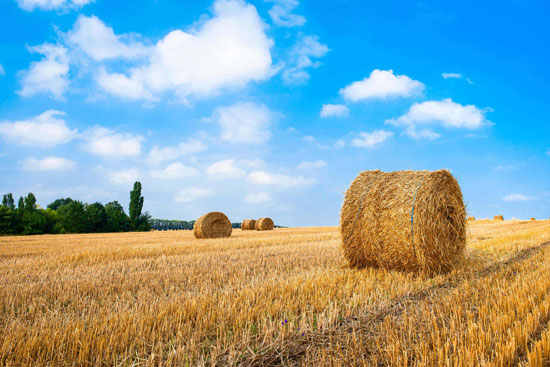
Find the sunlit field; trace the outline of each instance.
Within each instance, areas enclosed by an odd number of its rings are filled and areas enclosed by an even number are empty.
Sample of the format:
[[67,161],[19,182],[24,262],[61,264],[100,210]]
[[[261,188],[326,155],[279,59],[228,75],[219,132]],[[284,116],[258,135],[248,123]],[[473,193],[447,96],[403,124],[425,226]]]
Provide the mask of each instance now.
[[277,229],[267,232],[234,230],[230,239],[196,240],[191,231],[105,234],[0,237],[0,365],[9,366],[158,366],[235,365],[242,366],[303,365],[357,366],[362,365],[422,366],[549,366],[550,360],[550,221],[470,221],[466,259],[453,273],[429,277],[378,269],[355,270],[348,268],[341,254],[338,229],[334,227]]

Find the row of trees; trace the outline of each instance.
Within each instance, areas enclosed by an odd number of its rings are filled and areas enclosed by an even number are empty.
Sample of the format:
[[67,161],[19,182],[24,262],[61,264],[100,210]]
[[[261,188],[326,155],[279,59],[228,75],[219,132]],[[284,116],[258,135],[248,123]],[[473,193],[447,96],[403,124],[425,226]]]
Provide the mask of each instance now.
[[9,235],[23,234],[27,235],[40,234],[114,232],[137,231],[147,231],[151,229],[150,221],[151,219],[147,212],[142,214],[144,199],[141,193],[141,182],[136,182],[130,194],[129,216],[125,212],[121,204],[117,201],[110,202],[105,205],[98,202],[90,204],[68,198],[58,199],[48,205],[46,209],[42,209],[38,204],[34,194],[30,193],[25,197],[20,197],[16,206],[14,198],[11,193],[4,195],[0,209],[0,234]]
[[[152,229],[159,230],[192,230],[195,222],[194,220],[190,221],[177,220],[157,219],[151,219],[149,222]],[[232,228],[241,228],[241,223],[232,223]]]

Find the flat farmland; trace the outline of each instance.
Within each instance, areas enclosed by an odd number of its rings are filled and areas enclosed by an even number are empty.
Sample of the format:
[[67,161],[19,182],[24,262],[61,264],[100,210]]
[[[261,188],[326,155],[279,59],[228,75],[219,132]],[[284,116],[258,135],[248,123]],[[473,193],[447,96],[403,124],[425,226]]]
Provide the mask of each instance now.
[[336,227],[293,228],[262,232],[234,230],[231,239],[196,240],[190,231],[105,234],[54,235],[0,238],[0,365],[5,366],[275,366],[363,366],[549,366],[550,359],[550,221],[470,221],[465,260],[452,272],[431,277],[380,269],[350,269],[343,258],[340,247],[340,237]]

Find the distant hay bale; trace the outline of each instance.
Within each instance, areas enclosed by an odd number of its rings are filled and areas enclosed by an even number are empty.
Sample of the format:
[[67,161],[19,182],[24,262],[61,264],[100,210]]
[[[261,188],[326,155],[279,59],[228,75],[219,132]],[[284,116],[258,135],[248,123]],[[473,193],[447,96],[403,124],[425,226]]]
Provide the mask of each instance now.
[[232,230],[232,226],[230,221],[227,216],[223,213],[219,212],[211,212],[202,216],[195,221],[193,229],[196,238],[215,238],[230,237]]
[[378,170],[362,172],[355,178],[346,192],[340,218],[343,252],[351,267],[362,268],[367,266],[430,273],[448,271],[462,259],[466,242],[466,213],[459,184],[447,170],[431,171],[399,171],[386,173]]
[[493,219],[493,220],[497,221],[501,221],[505,219],[504,218],[503,215],[495,215]]
[[537,220],[533,217],[529,220],[533,221]]
[[470,216],[466,219],[468,219],[468,221],[475,221],[475,216]]
[[252,219],[244,219],[241,225],[241,229],[244,230],[255,230],[256,220]]
[[272,230],[274,229],[274,223],[272,219],[267,217],[263,218],[259,218],[256,222],[255,225],[255,229],[259,231]]

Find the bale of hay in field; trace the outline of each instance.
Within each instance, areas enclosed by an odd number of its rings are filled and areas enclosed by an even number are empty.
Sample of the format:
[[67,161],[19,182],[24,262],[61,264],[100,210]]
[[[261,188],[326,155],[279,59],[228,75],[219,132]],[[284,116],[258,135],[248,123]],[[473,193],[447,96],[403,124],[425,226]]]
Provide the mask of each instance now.
[[537,220],[533,217],[529,220],[533,221]]
[[501,221],[505,219],[504,218],[503,215],[495,215],[493,219],[493,220],[497,221]]
[[428,273],[447,271],[462,259],[466,242],[466,213],[460,186],[451,174],[446,170],[432,171],[410,171],[384,172],[377,170],[362,172],[355,178],[346,192],[341,212],[339,228],[342,236],[343,252],[351,267],[360,268],[368,266]]
[[272,219],[267,217],[263,218],[259,218],[256,222],[255,225],[255,229],[259,231],[272,230],[274,229],[274,223]]
[[470,216],[466,219],[469,221],[475,221],[475,216]]
[[252,219],[244,219],[241,225],[241,229],[244,230],[255,230],[256,220]]
[[223,213],[219,212],[211,212],[202,216],[195,221],[193,229],[196,238],[215,238],[230,237],[232,230],[232,226],[230,221],[227,216]]

